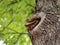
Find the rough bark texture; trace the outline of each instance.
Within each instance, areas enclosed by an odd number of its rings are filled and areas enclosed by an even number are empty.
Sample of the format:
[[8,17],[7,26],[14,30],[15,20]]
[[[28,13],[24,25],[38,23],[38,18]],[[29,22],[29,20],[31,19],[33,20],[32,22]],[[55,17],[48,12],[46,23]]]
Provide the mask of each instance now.
[[[36,0],[36,4],[35,13],[31,19],[30,20],[29,18],[30,22],[31,24],[26,25],[27,28],[30,28],[30,29],[29,29],[28,29],[29,35],[31,39],[32,43],[32,45],[60,45],[60,0]],[[35,25],[36,21],[33,23],[32,24],[31,22],[33,22],[35,19],[32,21],[31,20],[34,18],[42,18],[40,20],[36,20],[40,22],[37,23],[37,25]],[[31,29],[32,26],[34,25],[34,28]],[[29,21],[27,22],[28,24],[29,22]]]

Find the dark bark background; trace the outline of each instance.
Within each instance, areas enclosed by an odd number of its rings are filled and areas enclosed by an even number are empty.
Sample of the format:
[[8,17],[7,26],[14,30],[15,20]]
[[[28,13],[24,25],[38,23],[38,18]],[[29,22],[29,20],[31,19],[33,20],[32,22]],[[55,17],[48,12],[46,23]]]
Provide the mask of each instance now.
[[[26,22],[31,24],[26,25],[26,26],[28,30],[30,38],[31,38],[32,44],[33,45],[60,45],[60,0],[36,0],[36,5],[34,14],[31,19],[30,19]],[[34,22],[32,23],[31,22]]]

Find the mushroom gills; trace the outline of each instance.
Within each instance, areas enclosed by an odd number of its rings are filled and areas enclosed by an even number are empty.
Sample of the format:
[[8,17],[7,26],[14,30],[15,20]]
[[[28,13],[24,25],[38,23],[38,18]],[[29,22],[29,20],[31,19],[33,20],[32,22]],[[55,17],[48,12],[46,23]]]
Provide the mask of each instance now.
[[25,26],[26,26],[28,30],[31,30],[38,25],[41,19],[42,18],[34,18],[36,19],[31,20],[33,19],[28,20]]

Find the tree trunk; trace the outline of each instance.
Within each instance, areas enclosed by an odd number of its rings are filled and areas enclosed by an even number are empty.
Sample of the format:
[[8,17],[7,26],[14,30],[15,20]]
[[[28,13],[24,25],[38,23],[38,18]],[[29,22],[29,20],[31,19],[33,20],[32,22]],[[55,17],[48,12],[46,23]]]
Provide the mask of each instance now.
[[32,45],[60,45],[60,0],[36,0],[36,3],[35,12],[31,19],[28,19],[27,22],[26,26],[28,30],[28,32],[32,42]]

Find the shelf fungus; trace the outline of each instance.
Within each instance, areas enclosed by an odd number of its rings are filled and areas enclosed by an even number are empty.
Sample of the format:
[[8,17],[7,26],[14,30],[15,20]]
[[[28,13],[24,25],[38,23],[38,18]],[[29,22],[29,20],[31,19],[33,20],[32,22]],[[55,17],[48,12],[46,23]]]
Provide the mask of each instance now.
[[41,18],[33,17],[35,18],[32,17],[31,19],[27,19],[26,21],[26,25],[25,25],[27,29],[27,30],[31,30],[35,28],[38,24],[40,22]]

